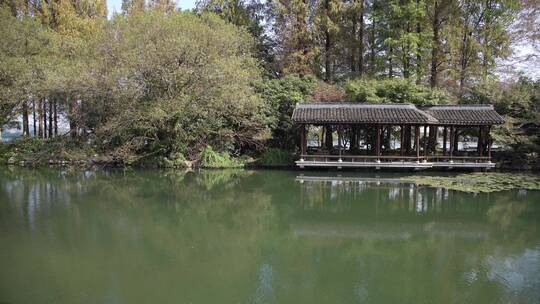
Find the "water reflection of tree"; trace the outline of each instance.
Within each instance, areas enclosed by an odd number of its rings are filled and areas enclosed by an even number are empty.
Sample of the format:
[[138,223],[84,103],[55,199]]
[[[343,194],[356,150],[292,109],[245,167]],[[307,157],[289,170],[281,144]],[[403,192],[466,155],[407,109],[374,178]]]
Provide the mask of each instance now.
[[[519,293],[509,289],[507,280],[515,275],[511,266],[494,272],[491,257],[496,256],[497,265],[505,264],[504,257],[520,256],[530,251],[540,254],[538,246],[538,230],[531,229],[531,221],[538,221],[538,206],[530,206],[539,193],[529,193],[525,195],[512,191],[502,193],[474,195],[441,189],[425,188],[381,182],[344,181],[302,182],[301,214],[309,214],[292,226],[299,231],[300,241],[292,251],[302,251],[303,260],[293,262],[301,264],[303,273],[309,272],[308,276],[315,278],[309,288],[332,292],[339,289],[343,292],[333,298],[343,302],[363,301],[368,302],[400,302],[404,299],[412,303],[428,300],[435,303],[492,303],[500,301],[515,302],[532,296],[538,298],[537,285],[525,284],[520,285]],[[350,286],[328,286],[341,281],[343,276],[349,277]],[[540,282],[537,276],[528,277],[533,282]],[[343,224],[344,218],[348,224]]]
[[[251,296],[251,289],[238,290],[237,285],[248,286],[253,285],[261,248],[265,247],[261,240],[270,240],[275,220],[275,209],[270,203],[270,195],[241,186],[249,182],[246,174],[225,176],[219,171],[212,172],[176,174],[160,172],[95,172],[91,174],[75,174],[63,179],[63,173],[46,173],[42,176],[31,175],[21,170],[2,177],[3,185],[2,196],[12,205],[26,204],[28,196],[20,197],[31,188],[43,184],[43,204],[37,208],[40,238],[46,242],[27,243],[23,246],[34,248],[39,243],[48,254],[44,256],[46,272],[55,273],[59,276],[69,276],[73,253],[81,260],[76,263],[82,273],[95,275],[94,281],[88,282],[75,278],[66,285],[89,284],[98,290],[110,281],[105,272],[101,274],[91,270],[94,265],[106,265],[105,269],[117,269],[130,274],[117,283],[119,290],[131,290],[130,294],[120,295],[127,302],[139,302],[150,294],[152,289],[161,290],[160,284],[177,284],[176,295],[178,299],[190,299],[196,302],[214,302],[222,298],[242,300]],[[60,205],[55,193],[61,192],[69,196],[68,203]],[[61,217],[57,211],[54,218],[47,219],[47,214],[53,214],[51,208],[62,208]],[[174,299],[173,295],[155,294],[155,299]],[[51,263],[50,259],[66,261],[65,265]],[[147,281],[143,272],[151,272],[153,277]],[[21,214],[20,218],[28,219],[28,214]],[[138,289],[132,287],[143,283]],[[29,259],[30,249],[25,255]]]
[[314,182],[306,181],[302,183],[300,202],[301,208],[307,212],[332,213],[344,214],[353,212],[356,216],[361,214],[365,215],[390,214],[395,213],[401,216],[408,213],[412,216],[423,215],[427,218],[436,214],[457,215],[461,217],[468,215],[474,216],[486,211],[490,203],[488,195],[474,195],[461,193],[440,188],[432,188],[418,187],[412,184],[380,181],[366,181],[362,180],[344,181],[339,180],[331,181],[318,181]]

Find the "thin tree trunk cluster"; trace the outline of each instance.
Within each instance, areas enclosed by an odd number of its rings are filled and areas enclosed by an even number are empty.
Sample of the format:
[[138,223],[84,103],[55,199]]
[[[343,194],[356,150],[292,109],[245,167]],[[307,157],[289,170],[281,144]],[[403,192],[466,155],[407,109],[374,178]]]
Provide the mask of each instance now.
[[[22,107],[22,115],[23,135],[27,137],[31,135],[41,138],[52,138],[58,135],[58,107],[57,100],[42,98],[37,99],[33,99],[30,101],[23,102]],[[30,108],[32,112],[32,122],[33,132],[30,132]]]

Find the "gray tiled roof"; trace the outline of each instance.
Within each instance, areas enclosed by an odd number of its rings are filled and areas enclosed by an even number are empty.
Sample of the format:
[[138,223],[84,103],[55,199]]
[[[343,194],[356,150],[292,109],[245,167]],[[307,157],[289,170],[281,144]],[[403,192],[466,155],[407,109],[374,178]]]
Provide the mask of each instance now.
[[440,124],[465,125],[487,125],[500,124],[505,123],[503,119],[494,109],[492,105],[446,105],[442,106],[433,106],[422,109],[426,112],[430,114],[438,120]]
[[293,121],[299,123],[387,123],[410,124],[436,123],[436,120],[428,114],[418,109],[413,104],[371,104],[349,103],[313,103],[311,104],[298,104],[295,109],[292,116]]
[[435,124],[458,125],[487,125],[503,123],[502,117],[496,113],[492,106],[486,105],[433,106],[420,109],[411,104],[374,104],[352,103],[309,103],[307,104],[298,104],[295,109],[292,116],[293,121],[297,123],[356,123],[405,124]]

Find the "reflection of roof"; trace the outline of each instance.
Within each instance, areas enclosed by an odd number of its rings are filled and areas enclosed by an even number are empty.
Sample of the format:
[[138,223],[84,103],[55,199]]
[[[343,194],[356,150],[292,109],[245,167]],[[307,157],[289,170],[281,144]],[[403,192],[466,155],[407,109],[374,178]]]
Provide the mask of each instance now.
[[433,106],[425,108],[424,111],[436,118],[440,124],[469,125],[485,125],[500,124],[505,123],[503,119],[494,109],[492,105],[447,105],[445,106]]
[[457,125],[484,125],[499,124],[504,122],[502,118],[494,109],[491,105],[457,105],[435,106],[426,107],[421,109],[411,104],[378,104],[356,103],[308,103],[306,104],[298,104],[294,110],[292,117],[293,121],[297,123],[369,123],[392,124],[434,124]]

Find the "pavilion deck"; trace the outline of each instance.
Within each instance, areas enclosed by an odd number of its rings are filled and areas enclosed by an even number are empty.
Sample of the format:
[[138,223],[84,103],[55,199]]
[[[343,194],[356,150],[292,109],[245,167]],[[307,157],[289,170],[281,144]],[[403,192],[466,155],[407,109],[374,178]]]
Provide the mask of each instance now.
[[380,169],[385,168],[402,169],[413,169],[418,170],[436,168],[450,168],[490,169],[495,167],[495,163],[493,163],[489,157],[458,157],[448,158],[436,156],[437,157],[415,157],[411,156],[407,157],[396,156],[384,157],[353,155],[342,155],[341,157],[333,155],[301,155],[299,160],[294,163],[300,168],[318,167],[321,168],[335,168],[339,169],[346,168],[371,168]]
[[[409,104],[373,104],[322,103],[320,104],[298,104],[293,113],[293,120],[300,128],[300,151],[296,165],[301,168],[317,167],[322,168],[341,168],[408,169],[420,170],[436,168],[477,169],[494,169],[495,165],[491,160],[491,150],[492,142],[490,131],[492,125],[504,123],[502,117],[495,112],[492,106],[484,105],[436,106],[421,109]],[[474,153],[470,151],[458,151],[460,131],[472,133],[478,138]],[[320,138],[320,147],[308,147],[308,129],[311,125],[322,127]],[[389,137],[399,129],[399,139],[393,139],[399,143],[399,150],[393,150],[388,146],[389,138],[384,145],[381,140],[381,133],[385,129]],[[371,149],[360,149],[358,130],[363,130],[365,138],[362,145],[369,145]],[[333,131],[337,132],[338,144],[336,149],[332,135]],[[438,147],[440,130],[442,133],[442,148]],[[344,140],[349,142],[343,145]]]

